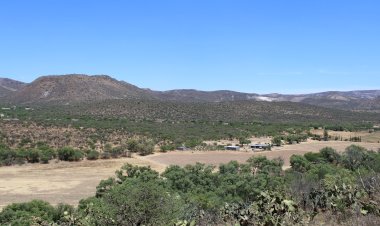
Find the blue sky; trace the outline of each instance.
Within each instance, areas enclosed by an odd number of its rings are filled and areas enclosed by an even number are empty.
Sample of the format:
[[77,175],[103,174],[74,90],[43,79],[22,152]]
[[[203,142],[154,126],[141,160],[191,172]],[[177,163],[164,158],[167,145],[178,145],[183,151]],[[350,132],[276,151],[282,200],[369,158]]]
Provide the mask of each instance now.
[[193,88],[205,90],[230,89],[240,91],[262,93],[301,93],[333,90],[380,89],[380,0],[289,0],[285,1],[275,0],[120,0],[105,1],[63,0],[5,0],[0,2],[0,77],[8,77],[29,82],[41,75],[76,73],[95,74],[105,74],[144,87],[160,90],[179,88]]

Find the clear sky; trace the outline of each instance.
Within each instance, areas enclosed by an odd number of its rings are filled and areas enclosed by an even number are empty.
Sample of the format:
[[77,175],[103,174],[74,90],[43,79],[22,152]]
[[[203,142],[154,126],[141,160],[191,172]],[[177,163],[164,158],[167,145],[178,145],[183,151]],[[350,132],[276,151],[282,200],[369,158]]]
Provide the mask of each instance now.
[[301,93],[333,90],[380,89],[380,0],[157,0],[87,0],[1,0],[0,5],[0,77],[7,77],[29,82],[42,75],[78,73],[91,74],[105,74],[144,87],[160,90],[179,88],[193,88],[205,90],[230,89],[240,91],[262,93]]

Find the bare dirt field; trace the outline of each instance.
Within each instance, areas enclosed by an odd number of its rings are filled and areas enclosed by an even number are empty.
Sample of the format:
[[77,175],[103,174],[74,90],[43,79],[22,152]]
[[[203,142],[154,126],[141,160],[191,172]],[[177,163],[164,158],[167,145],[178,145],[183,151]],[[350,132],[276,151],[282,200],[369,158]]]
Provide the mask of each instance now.
[[[348,139],[352,137],[361,137],[363,142],[375,143],[379,143],[380,141],[380,131],[377,131],[369,133],[368,131],[349,132],[347,131],[333,131],[329,130],[328,133],[330,136],[335,137],[341,137],[344,141],[344,139]],[[323,136],[324,130],[320,129],[316,130],[311,130],[311,133]]]
[[[256,153],[248,152],[229,152],[223,151],[193,152],[189,151],[181,152],[158,153],[153,155],[144,157],[138,156],[131,158],[114,159],[110,160],[84,161],[75,163],[63,162],[53,162],[47,165],[37,164],[29,164],[20,166],[0,167],[0,209],[5,206],[11,203],[24,202],[36,199],[46,200],[52,204],[65,203],[76,205],[80,200],[94,195],[96,188],[100,181],[114,175],[114,172],[127,163],[142,166],[150,166],[155,170],[161,172],[169,165],[182,165],[193,164],[197,162],[216,165],[234,160],[244,162],[252,156],[264,155],[271,159],[279,157],[283,158],[285,162],[285,167],[289,167],[289,159],[292,154],[303,154],[307,152],[318,152],[322,147],[330,146],[340,151],[354,143],[330,141],[326,142],[310,141],[306,143],[275,148],[269,152],[260,152]],[[380,144],[376,143],[355,143],[369,149],[376,150],[380,149]]]
[[167,165],[177,165],[184,166],[198,162],[206,164],[218,165],[222,163],[227,163],[233,160],[240,162],[244,162],[253,156],[267,156],[269,159],[280,158],[284,159],[285,165],[283,166],[287,169],[290,165],[290,157],[295,154],[303,155],[308,152],[317,152],[321,149],[328,146],[333,148],[340,152],[344,152],[345,148],[353,144],[359,145],[371,150],[378,150],[380,147],[380,143],[359,143],[335,141],[309,141],[304,143],[293,145],[288,145],[281,147],[273,148],[273,151],[259,152],[252,153],[251,151],[247,152],[216,151],[202,151],[204,152],[180,151],[172,152],[161,154],[162,153],[144,157],[144,159],[160,164]]
[[85,161],[74,163],[65,162],[51,163],[46,165],[38,164],[29,164],[20,166],[0,167],[0,209],[11,203],[30,201],[34,199],[40,199],[45,200],[54,205],[61,203],[76,205],[81,199],[89,197],[95,194],[96,188],[100,181],[114,175],[115,171],[125,164],[130,163],[136,165],[145,166],[149,164],[154,170],[162,171],[162,167],[158,164],[145,162],[141,159],[129,158],[131,159],[124,158],[122,159],[102,160],[92,161]]

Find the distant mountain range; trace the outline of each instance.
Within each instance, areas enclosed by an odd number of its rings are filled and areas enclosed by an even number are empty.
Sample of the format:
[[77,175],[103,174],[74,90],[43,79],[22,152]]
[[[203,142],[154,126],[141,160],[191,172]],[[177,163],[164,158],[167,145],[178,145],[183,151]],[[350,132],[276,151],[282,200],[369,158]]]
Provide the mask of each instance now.
[[19,90],[26,85],[25,84],[25,83],[18,81],[6,78],[0,78],[0,97],[2,97],[13,94],[15,91]]
[[108,100],[137,99],[142,99],[181,102],[220,102],[243,101],[286,102],[291,102],[307,104],[324,107],[347,110],[380,112],[380,90],[350,91],[346,92],[334,91],[318,93],[297,95],[268,94],[264,95],[253,93],[244,93],[226,90],[212,91],[202,91],[187,89],[182,89],[166,91],[154,91],[147,89],[143,89],[123,81],[119,81],[108,76],[104,75],[98,75],[92,76],[76,74],[71,75],[51,76],[43,76],[28,84],[10,79],[6,78],[0,78],[0,98],[1,102],[17,104],[68,104],[86,102],[96,102]]

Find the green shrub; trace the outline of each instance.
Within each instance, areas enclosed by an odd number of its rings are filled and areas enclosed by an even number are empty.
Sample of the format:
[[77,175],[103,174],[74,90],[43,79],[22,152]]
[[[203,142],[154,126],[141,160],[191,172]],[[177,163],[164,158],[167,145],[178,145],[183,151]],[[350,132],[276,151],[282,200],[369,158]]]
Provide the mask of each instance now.
[[123,156],[124,151],[122,147],[114,147],[116,148],[112,148],[110,152],[112,158],[119,158],[122,154]]
[[16,151],[9,149],[0,149],[0,165],[10,166],[10,165],[14,164],[17,158],[17,154]]
[[170,190],[160,185],[154,181],[144,182],[137,179],[132,179],[114,187],[101,198],[97,199],[90,199],[83,212],[86,213],[87,217],[90,221],[90,225],[167,225],[174,225],[183,215],[183,208],[184,204],[180,198],[180,197],[170,193]]
[[166,145],[162,145],[160,148],[161,152],[164,152],[171,151],[175,150],[175,146],[172,144],[168,144]]
[[74,148],[66,147],[65,147],[58,150],[58,156],[59,160],[64,161],[80,161],[83,157],[83,153],[81,151],[73,149]]
[[52,149],[49,148],[41,150],[40,155],[40,159],[41,163],[46,164],[51,160],[55,158],[56,156],[56,152]]
[[151,143],[140,143],[139,145],[138,143],[137,149],[138,153],[143,156],[149,155],[153,153],[154,151],[154,145]]
[[102,160],[103,159],[110,159],[111,157],[111,153],[109,152],[102,152],[100,156]]
[[40,160],[40,151],[37,149],[31,149],[27,151],[27,161],[30,163],[38,163]]
[[2,212],[0,212],[0,225],[49,225],[53,222],[53,218],[55,214],[55,209],[48,203],[43,201],[35,200],[27,203],[12,204],[4,208]]
[[99,159],[100,152],[99,154],[99,152],[95,150],[91,150],[87,155],[87,159],[90,160],[95,160]]
[[21,165],[24,164],[27,159],[27,151],[24,149],[17,149],[19,150],[15,150],[16,154],[15,160],[14,163],[15,164]]

